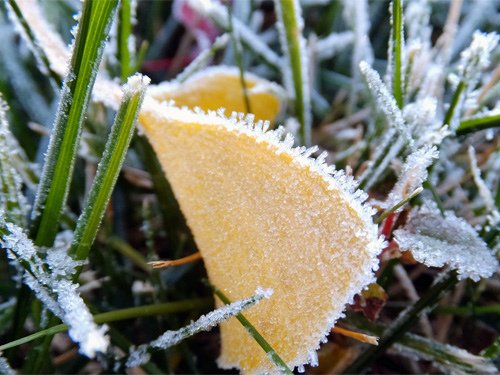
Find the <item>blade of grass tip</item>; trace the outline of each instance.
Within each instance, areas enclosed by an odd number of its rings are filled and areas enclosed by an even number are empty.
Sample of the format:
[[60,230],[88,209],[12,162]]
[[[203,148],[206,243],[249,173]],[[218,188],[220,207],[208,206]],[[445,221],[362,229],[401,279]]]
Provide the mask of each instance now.
[[[133,319],[141,317],[170,314],[206,308],[212,302],[209,297],[204,299],[194,299],[148,305],[140,306],[96,314],[93,317],[96,324],[104,324],[122,320]],[[65,324],[58,324],[58,325],[42,330],[16,340],[0,345],[0,352],[9,349],[16,347],[46,336],[52,336],[58,333],[67,331],[69,327]]]
[[284,69],[285,81],[292,79],[293,84],[295,113],[299,121],[300,126],[299,131],[299,137],[301,145],[310,145],[311,139],[311,95],[309,86],[308,67],[307,53],[305,49],[305,41],[302,35],[303,23],[300,6],[298,0],[275,0],[278,18],[278,23],[277,23],[283,50],[287,58],[291,71]]
[[[281,372],[290,375],[294,373],[289,369],[287,365],[279,355],[272,347],[243,314],[241,313],[235,316],[238,320],[252,337],[266,353],[268,357],[277,367]],[[210,284],[210,286],[215,294],[224,304],[229,305],[231,302],[222,291],[218,289],[214,286]]]
[[392,38],[393,58],[393,72],[392,82],[393,94],[399,108],[403,108],[403,103],[402,62],[403,34],[402,5],[402,0],[393,0],[391,9],[392,13],[391,22],[392,20],[392,29],[391,33]]
[[69,254],[76,259],[82,260],[87,258],[91,246],[95,238],[115,184],[119,174],[135,128],[135,124],[146,89],[150,81],[148,77],[138,74],[129,78],[128,82],[124,87],[124,95],[106,143],[102,159],[97,169],[96,176],[92,185],[87,202],[77,224],[74,234],[74,239]]
[[234,51],[234,58],[239,70],[240,80],[242,88],[246,111],[248,113],[252,113],[251,109],[248,93],[246,82],[244,76],[244,71],[242,55],[242,51],[241,44],[239,36],[233,26],[232,6],[229,2],[229,0],[226,0],[228,19],[229,30],[228,31],[231,37],[232,42]]
[[496,114],[488,116],[467,119],[462,121],[458,127],[456,131],[456,135],[462,135],[473,132],[490,128],[500,127],[500,114]]
[[134,72],[139,71],[141,70],[142,64],[147,53],[149,48],[149,44],[145,39],[141,44],[139,48],[139,50],[136,56],[135,61]]
[[50,64],[49,60],[44,51],[39,45],[28,23],[24,17],[22,12],[19,8],[15,0],[8,0],[6,3],[10,10],[9,14],[10,14],[16,18],[19,25],[22,29],[34,53],[36,58],[45,71],[49,76],[51,80],[53,87],[58,88],[60,87],[62,83],[61,79],[57,73],[52,70]]
[[451,271],[446,273],[426,292],[424,296],[407,309],[400,313],[392,325],[385,330],[380,336],[379,345],[371,347],[366,350],[349,366],[343,372],[347,374],[355,373],[357,374],[366,372],[371,363],[384,353],[389,347],[403,336],[415,323],[424,310],[433,308],[445,291],[457,284],[458,280],[456,271]]
[[69,72],[64,81],[58,111],[53,128],[32,215],[32,236],[35,240],[35,244],[41,246],[51,246],[57,233],[62,211],[66,201],[76,160],[77,148],[83,122],[98,69],[102,56],[105,43],[117,4],[117,0],[101,1],[87,0],[83,2],[81,15],[70,64]]
[[118,40],[117,47],[118,61],[120,61],[120,76],[122,83],[125,83],[128,77],[132,74],[131,70],[132,64],[131,51],[129,48],[129,42],[132,32],[132,24],[131,1],[121,1],[119,6],[118,29]]

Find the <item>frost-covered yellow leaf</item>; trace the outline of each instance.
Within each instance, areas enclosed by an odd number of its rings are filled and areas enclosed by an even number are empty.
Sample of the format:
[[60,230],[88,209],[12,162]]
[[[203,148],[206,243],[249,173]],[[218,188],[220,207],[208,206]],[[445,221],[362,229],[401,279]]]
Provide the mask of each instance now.
[[[160,160],[194,236],[205,263],[210,280],[234,301],[248,295],[259,286],[274,288],[274,293],[269,301],[249,309],[245,315],[291,368],[314,361],[315,352],[354,295],[372,280],[372,269],[376,267],[376,257],[381,245],[368,210],[362,206],[361,198],[353,194],[349,179],[342,175],[331,176],[328,166],[308,158],[303,149],[293,149],[290,136],[281,141],[280,130],[263,132],[260,127],[212,113],[196,113],[146,100],[140,121]],[[221,367],[238,367],[245,372],[258,373],[277,371],[264,352],[234,318],[221,326],[222,352],[219,362]]]
[[[160,101],[174,100],[176,106],[192,108],[198,107],[204,110],[217,110],[222,107],[230,111],[241,112],[247,112],[244,97],[244,93],[238,69],[234,67],[218,66],[204,69],[198,72],[180,84],[175,81],[162,83],[149,89],[148,94]],[[246,71],[244,75],[250,107],[257,120],[274,120],[279,112],[284,95],[281,87]]]

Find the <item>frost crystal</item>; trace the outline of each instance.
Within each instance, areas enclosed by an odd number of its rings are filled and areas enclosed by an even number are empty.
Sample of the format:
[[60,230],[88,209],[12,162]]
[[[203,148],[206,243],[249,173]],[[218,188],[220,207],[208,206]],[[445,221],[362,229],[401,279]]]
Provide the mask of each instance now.
[[404,123],[403,115],[396,102],[396,101],[380,78],[379,74],[374,70],[370,66],[366,61],[362,61],[359,65],[361,72],[364,76],[371,92],[380,109],[384,114],[389,125],[394,128],[411,144],[413,143],[413,139],[407,125]]
[[91,314],[76,290],[78,285],[66,280],[58,280],[53,287],[57,297],[57,301],[64,312],[63,321],[69,325],[69,334],[72,339],[80,345],[80,352],[90,358],[95,357],[96,352],[106,352],[109,342],[109,338],[105,334],[107,330],[106,326],[98,327],[94,322]]
[[148,344],[139,346],[131,352],[126,364],[127,367],[136,367],[147,362],[151,356],[147,353],[148,348],[166,349],[177,344],[183,340],[199,332],[209,330],[223,321],[228,319],[233,316],[237,315],[243,310],[250,307],[265,298],[269,299],[273,292],[273,289],[258,287],[255,292],[255,295],[249,298],[237,301],[217,309],[205,315],[203,315],[196,321],[176,331],[167,331],[159,337]]
[[411,251],[414,258],[418,261],[432,267],[440,267],[447,265],[457,270],[460,279],[470,278],[476,281],[483,277],[489,277],[497,270],[498,262],[482,239],[477,234],[473,227],[464,220],[455,216],[454,212],[446,211],[444,218],[434,205],[428,203],[427,205],[412,211],[404,228],[395,231],[395,238],[401,249]]
[[384,206],[387,209],[392,207],[402,200],[416,189],[420,187],[427,178],[427,169],[432,163],[434,159],[437,159],[439,154],[435,146],[424,146],[408,156],[405,163],[401,174],[395,186],[389,194]]
[[458,73],[462,79],[470,86],[474,88],[478,81],[481,73],[490,63],[490,56],[491,54],[498,44],[499,40],[499,36],[494,32],[486,34],[476,31],[473,35],[473,39],[469,47],[462,52],[460,62],[458,68]]
[[109,344],[109,339],[105,334],[107,328],[104,326],[98,327],[94,322],[91,314],[77,291],[79,285],[72,282],[71,278],[77,267],[83,263],[72,259],[67,253],[67,249],[71,242],[71,236],[67,236],[69,232],[64,232],[56,238],[55,247],[49,250],[46,263],[39,257],[37,249],[21,228],[13,224],[2,222],[8,232],[1,237],[0,243],[7,251],[7,255],[13,262],[29,264],[30,270],[24,273],[23,280],[34,292],[37,297],[44,305],[69,326],[69,334],[72,339],[79,344],[81,353],[89,357],[94,357],[97,352],[105,352]]

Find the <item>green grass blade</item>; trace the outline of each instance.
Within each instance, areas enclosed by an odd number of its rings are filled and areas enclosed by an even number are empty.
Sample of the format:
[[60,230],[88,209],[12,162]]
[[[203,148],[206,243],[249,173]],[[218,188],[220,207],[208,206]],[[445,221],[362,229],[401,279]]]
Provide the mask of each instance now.
[[74,45],[69,72],[64,82],[57,115],[53,129],[32,216],[32,234],[36,244],[40,246],[51,246],[57,233],[62,211],[66,201],[76,159],[77,148],[84,118],[89,102],[91,92],[102,56],[105,43],[118,0],[100,1],[86,0],[83,4],[79,25]]
[[462,135],[473,132],[489,128],[495,128],[500,127],[500,114],[493,115],[463,120],[460,124],[456,131],[457,135]]
[[399,108],[403,108],[403,103],[402,60],[403,32],[402,9],[402,0],[393,0],[392,5],[392,29],[391,33],[392,39],[392,55],[393,60],[392,73],[393,74],[392,83],[393,94]]
[[381,213],[374,221],[375,224],[379,224],[390,215],[396,211],[418,195],[423,191],[423,188],[418,188],[415,190],[395,205],[389,209]]
[[[283,373],[290,375],[294,373],[289,369],[287,365],[279,355],[272,347],[243,314],[241,313],[235,316],[252,337],[266,353],[271,361],[276,365],[279,370]],[[223,303],[227,305],[231,303],[231,302],[225,295],[222,291],[218,289],[213,286],[211,286],[215,294]]]
[[309,85],[307,53],[305,49],[305,42],[302,35],[303,23],[300,6],[297,0],[276,0],[275,3],[278,11],[280,34],[282,34],[282,47],[288,60],[291,70],[295,100],[294,99],[295,113],[300,124],[299,133],[299,140],[302,145],[310,145],[311,130],[310,95]]
[[108,138],[102,158],[97,170],[95,179],[92,185],[86,205],[79,219],[75,230],[73,243],[69,254],[77,259],[86,259],[91,246],[95,238],[115,184],[119,174],[135,128],[135,124],[149,80],[149,78],[138,75],[130,78],[124,89],[124,95]]
[[464,81],[460,81],[450,103],[450,105],[445,115],[444,122],[443,120],[443,125],[446,125],[451,126],[452,121],[462,93],[465,89],[466,85]]

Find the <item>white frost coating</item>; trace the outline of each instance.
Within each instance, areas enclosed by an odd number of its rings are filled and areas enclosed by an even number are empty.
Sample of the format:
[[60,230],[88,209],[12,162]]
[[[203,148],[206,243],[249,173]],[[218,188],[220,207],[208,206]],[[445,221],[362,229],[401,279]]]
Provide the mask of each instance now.
[[78,265],[83,264],[72,259],[67,253],[67,247],[71,244],[71,240],[65,231],[55,239],[55,248],[49,250],[46,263],[39,257],[37,249],[21,228],[11,223],[6,223],[5,227],[9,233],[0,238],[0,243],[7,251],[8,258],[16,262],[22,261],[29,263],[31,272],[25,272],[22,279],[34,292],[37,297],[44,305],[69,326],[69,335],[79,345],[81,353],[91,358],[95,356],[96,352],[105,352],[109,344],[109,339],[105,334],[107,327],[103,326],[99,327],[94,323],[92,315],[77,291],[79,285],[72,282],[71,279]]
[[478,81],[481,73],[490,63],[490,56],[498,44],[499,40],[499,35],[493,32],[488,34],[477,31],[474,32],[472,41],[469,47],[462,51],[459,65],[458,66],[458,73],[462,79],[470,86],[474,88]]
[[405,198],[415,190],[423,185],[422,184],[428,177],[427,168],[432,164],[433,160],[438,158],[439,154],[437,148],[434,146],[425,146],[410,154],[407,158],[400,176],[397,182],[389,194],[383,205],[383,207],[387,209],[392,207]]
[[370,66],[366,61],[362,61],[359,65],[360,70],[364,77],[373,96],[379,107],[384,114],[390,126],[395,128],[409,143],[411,147],[414,141],[408,127],[405,123],[402,113],[397,104],[396,101],[380,78],[379,74],[373,69]]
[[[271,49],[249,28],[239,20],[233,17],[232,23],[234,29],[238,34],[243,42],[256,53],[272,65],[279,68],[281,65],[281,57],[279,56]],[[207,0],[185,0],[192,8],[202,15],[209,17],[217,24],[227,30],[229,28],[228,21],[227,8],[218,2]]]
[[127,368],[140,366],[148,361],[151,355],[146,351],[150,348],[161,349],[166,349],[177,344],[186,338],[202,331],[207,331],[214,327],[223,321],[228,319],[233,316],[237,315],[243,310],[250,307],[265,298],[269,299],[273,292],[272,289],[257,287],[255,295],[249,298],[237,301],[201,316],[198,320],[176,331],[167,331],[159,337],[148,344],[141,345],[137,348],[132,350],[126,363]]
[[6,358],[5,358],[1,355],[2,353],[0,352],[0,373],[6,375],[16,375],[16,373],[12,368],[8,362]]
[[79,343],[79,351],[83,354],[90,358],[94,358],[97,352],[105,353],[109,345],[109,337],[105,335],[108,327],[104,325],[99,327],[94,323],[92,315],[76,290],[78,285],[68,280],[58,280],[54,286],[54,291],[57,295],[57,301],[64,312],[63,321],[69,325],[69,335],[73,341]]
[[471,225],[464,220],[458,217],[451,211],[446,211],[444,218],[435,206],[429,202],[420,208],[412,210],[404,227],[395,231],[395,238],[401,249],[411,251],[414,258],[418,261],[432,267],[440,267],[447,265],[457,270],[460,279],[470,278],[477,281],[482,277],[489,277],[497,270],[498,262],[491,251],[479,236]]
[[324,39],[318,40],[314,46],[314,52],[317,60],[319,61],[331,58],[336,54],[344,50],[352,44],[355,40],[355,34],[350,31],[345,31],[347,32],[332,33]]
[[486,185],[484,181],[481,177],[481,172],[477,164],[477,160],[475,155],[475,151],[473,146],[469,146],[468,151],[470,162],[470,166],[473,177],[476,185],[477,185],[480,195],[483,200],[488,212],[491,216],[491,225],[497,225],[500,221],[500,213],[496,207],[494,199],[490,190]]
[[136,75],[131,76],[127,79],[127,83],[123,86],[123,90],[125,95],[130,97],[137,94],[146,88],[150,84],[151,80],[150,78],[139,73],[134,74]]

